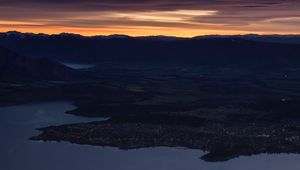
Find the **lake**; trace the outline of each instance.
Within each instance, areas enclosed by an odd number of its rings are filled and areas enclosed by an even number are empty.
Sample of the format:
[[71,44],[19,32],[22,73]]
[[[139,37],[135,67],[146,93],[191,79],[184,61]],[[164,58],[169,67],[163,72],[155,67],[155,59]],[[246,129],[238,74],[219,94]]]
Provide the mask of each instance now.
[[100,118],[86,118],[65,114],[63,113],[68,110],[75,109],[71,102],[48,102],[46,103],[37,103],[7,107],[0,108],[0,131],[1,135],[0,148],[0,169],[7,170],[200,170],[265,170],[269,169],[276,170],[298,170],[300,167],[300,155],[292,154],[284,154],[270,155],[264,154],[248,157],[241,157],[225,162],[211,163],[202,161],[198,158],[205,153],[197,150],[178,148],[173,148],[163,147],[140,149],[125,151],[109,147],[102,147],[72,144],[64,142],[38,142],[27,140],[32,136],[36,135],[40,132],[34,129],[52,125],[59,125],[69,123],[86,122],[104,120]]
[[87,69],[95,67],[95,65],[89,64],[83,64],[69,63],[61,63],[68,67],[75,69]]

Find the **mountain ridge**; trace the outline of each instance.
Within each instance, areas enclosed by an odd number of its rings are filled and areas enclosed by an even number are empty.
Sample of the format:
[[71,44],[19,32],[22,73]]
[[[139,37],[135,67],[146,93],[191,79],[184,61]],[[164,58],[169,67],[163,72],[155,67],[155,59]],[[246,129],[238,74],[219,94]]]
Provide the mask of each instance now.
[[198,38],[165,40],[166,37],[133,37],[121,35],[116,35],[105,37],[100,36],[86,37],[75,34],[66,34],[52,35],[48,36],[44,34],[25,34],[17,32],[11,32],[9,33],[0,33],[0,45],[14,51],[23,56],[30,56],[34,58],[49,58],[60,61],[75,63],[92,63],[94,64],[107,62],[114,63],[120,63],[124,62],[131,63],[141,63],[149,65],[166,64],[171,64],[180,65],[185,64],[199,66],[216,66],[220,67],[227,66],[233,66],[241,68],[246,67],[271,68],[296,67],[300,67],[300,44],[279,42],[265,42],[265,40],[251,40],[257,35],[248,35],[248,39],[237,36],[210,36]]
[[55,61],[45,58],[37,59],[33,59],[19,55],[5,48],[0,47],[0,80],[3,81],[68,81],[75,80],[82,76],[77,71],[67,67]]
[[234,38],[253,37],[251,38],[258,37],[266,37],[289,38],[300,38],[300,34],[240,34],[224,35],[214,34],[202,35],[190,37],[182,37],[163,35],[158,35],[138,36],[132,36],[124,34],[119,34],[101,35],[97,35],[87,36],[79,34],[74,33],[70,33],[64,32],[57,34],[36,33],[27,32],[9,31],[5,32],[0,32],[1,35],[6,34],[6,35],[31,36],[42,36],[46,37],[55,36],[68,36],[73,37],[94,38],[135,38],[139,39],[148,38],[152,39],[153,38],[158,38],[166,39],[168,38],[176,40],[177,39],[199,39],[204,38],[202,39],[209,38]]

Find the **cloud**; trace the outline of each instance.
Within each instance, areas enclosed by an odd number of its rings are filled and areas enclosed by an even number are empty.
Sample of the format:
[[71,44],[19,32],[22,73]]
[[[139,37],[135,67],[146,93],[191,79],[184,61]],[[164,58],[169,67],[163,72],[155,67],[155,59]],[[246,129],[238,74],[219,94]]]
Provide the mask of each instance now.
[[[17,29],[26,27],[29,31],[31,26],[33,31],[37,31],[39,26],[47,27],[52,30],[56,29],[60,31],[64,29],[69,30],[99,30],[101,27],[107,29],[111,28],[112,32],[117,30],[129,30],[129,27],[133,30],[149,28],[144,32],[150,34],[151,30],[170,29],[187,34],[191,32],[200,34],[209,30],[213,33],[222,33],[226,32],[239,33],[300,33],[296,27],[300,26],[299,20],[300,2],[293,0],[0,0],[0,30]],[[15,24],[7,24],[7,22],[15,22]],[[177,34],[176,32],[170,33],[168,33],[173,35]],[[102,32],[96,32],[98,35]],[[25,24],[19,22],[27,22]]]

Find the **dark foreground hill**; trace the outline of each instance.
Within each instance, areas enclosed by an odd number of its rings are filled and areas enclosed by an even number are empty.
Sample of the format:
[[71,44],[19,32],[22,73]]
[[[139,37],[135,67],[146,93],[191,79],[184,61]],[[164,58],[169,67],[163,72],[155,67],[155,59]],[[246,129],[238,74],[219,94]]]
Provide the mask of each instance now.
[[31,81],[44,80],[59,81],[74,80],[81,77],[80,73],[59,63],[45,58],[39,59],[32,59],[28,57],[24,57],[17,54],[7,49],[0,47],[0,81]]

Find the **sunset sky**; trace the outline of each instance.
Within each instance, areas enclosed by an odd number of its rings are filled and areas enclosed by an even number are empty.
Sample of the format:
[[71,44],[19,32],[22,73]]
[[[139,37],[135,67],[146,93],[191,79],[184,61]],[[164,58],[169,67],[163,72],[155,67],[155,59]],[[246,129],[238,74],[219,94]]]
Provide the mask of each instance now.
[[54,34],[64,32],[76,33],[86,35],[94,35],[125,34],[134,36],[153,35],[163,35],[187,37],[210,34],[247,34],[251,33],[264,34],[300,34],[300,0],[0,0],[0,31],[2,32],[14,30],[24,32],[28,32]]

